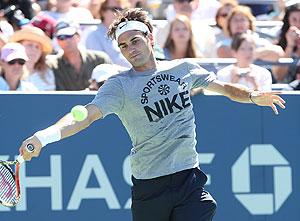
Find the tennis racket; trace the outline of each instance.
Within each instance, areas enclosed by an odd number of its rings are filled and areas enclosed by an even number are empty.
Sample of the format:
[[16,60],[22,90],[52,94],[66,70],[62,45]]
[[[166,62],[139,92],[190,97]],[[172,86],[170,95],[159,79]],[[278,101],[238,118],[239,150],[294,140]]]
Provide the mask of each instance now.
[[[12,161],[1,161],[0,159],[0,204],[1,204],[8,207],[12,207],[16,205],[19,202],[20,198],[20,185],[19,170],[20,166],[24,161],[23,155],[19,155],[16,160]],[[32,144],[28,144],[26,148],[28,152],[32,152],[34,151],[34,147]],[[12,170],[11,166],[15,166],[15,171]]]

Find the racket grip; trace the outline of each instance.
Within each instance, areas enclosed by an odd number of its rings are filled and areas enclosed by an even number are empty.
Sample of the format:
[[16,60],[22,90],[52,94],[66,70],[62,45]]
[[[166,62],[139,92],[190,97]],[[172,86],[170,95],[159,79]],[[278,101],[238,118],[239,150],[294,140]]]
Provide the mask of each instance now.
[[[33,144],[27,144],[26,148],[26,152],[27,151],[31,153],[35,150],[33,149],[35,149]],[[21,164],[25,161],[22,155],[19,155],[17,158],[17,160],[19,163],[20,164]]]

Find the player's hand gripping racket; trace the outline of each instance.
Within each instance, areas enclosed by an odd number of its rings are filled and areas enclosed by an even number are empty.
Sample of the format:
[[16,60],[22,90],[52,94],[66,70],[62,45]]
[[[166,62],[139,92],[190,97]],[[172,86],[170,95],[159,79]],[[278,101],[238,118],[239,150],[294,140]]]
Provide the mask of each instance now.
[[[20,164],[24,163],[24,159],[22,155],[19,155],[15,161],[1,161],[0,159],[0,204],[1,204],[8,207],[12,207],[16,205],[19,202],[20,198],[20,187],[19,170]],[[33,152],[35,147],[31,144],[27,144],[26,148],[28,152]],[[15,173],[10,167],[14,165],[15,165]]]

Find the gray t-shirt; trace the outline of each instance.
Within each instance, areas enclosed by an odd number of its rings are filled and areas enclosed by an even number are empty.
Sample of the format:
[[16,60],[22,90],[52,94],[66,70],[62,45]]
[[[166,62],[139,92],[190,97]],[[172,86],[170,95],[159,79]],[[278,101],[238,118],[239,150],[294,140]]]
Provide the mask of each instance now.
[[193,106],[191,102],[190,94],[191,88],[201,87],[205,88],[209,83],[215,80],[215,75],[207,71],[196,64],[186,61],[168,61],[166,62],[161,62],[156,69],[149,70],[142,72],[138,72],[131,69],[121,73],[108,79],[98,92],[92,103],[99,107],[104,117],[109,114],[114,113],[118,116],[129,133],[133,147],[131,150],[131,165],[133,176],[138,179],[148,179],[170,174],[187,169],[193,168],[199,166],[198,155],[195,148],[196,144],[196,139]]

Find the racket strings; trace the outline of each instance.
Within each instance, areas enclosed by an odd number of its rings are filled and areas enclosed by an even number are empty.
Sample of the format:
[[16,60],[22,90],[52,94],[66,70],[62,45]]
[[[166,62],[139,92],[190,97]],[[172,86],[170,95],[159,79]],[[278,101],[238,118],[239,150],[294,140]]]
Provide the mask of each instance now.
[[10,204],[12,205],[16,203],[17,199],[16,187],[15,178],[12,172],[7,166],[1,165],[0,166],[0,201],[3,203]]

